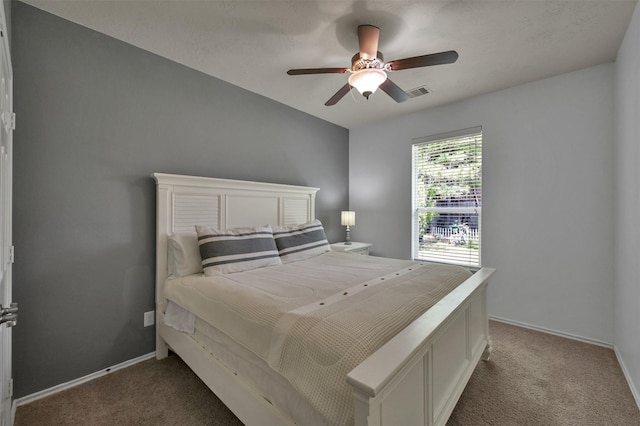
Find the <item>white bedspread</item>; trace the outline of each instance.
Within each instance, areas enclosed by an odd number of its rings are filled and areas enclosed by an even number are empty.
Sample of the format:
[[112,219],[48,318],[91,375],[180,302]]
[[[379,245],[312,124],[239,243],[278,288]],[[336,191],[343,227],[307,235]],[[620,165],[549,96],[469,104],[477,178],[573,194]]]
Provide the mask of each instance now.
[[441,298],[472,274],[465,268],[331,252],[307,260],[233,274],[211,277],[195,275],[166,282],[165,296],[214,326],[267,362],[273,368],[289,380],[331,424],[353,424],[353,410],[351,390],[346,381],[347,373]]

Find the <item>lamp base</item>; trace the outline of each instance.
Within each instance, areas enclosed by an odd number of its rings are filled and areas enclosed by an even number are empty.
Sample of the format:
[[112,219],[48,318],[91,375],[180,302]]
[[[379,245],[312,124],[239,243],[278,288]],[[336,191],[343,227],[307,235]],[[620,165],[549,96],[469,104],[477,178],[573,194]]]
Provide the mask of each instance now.
[[351,244],[350,233],[350,229],[348,224],[346,227],[346,234],[345,245],[351,245],[352,243]]

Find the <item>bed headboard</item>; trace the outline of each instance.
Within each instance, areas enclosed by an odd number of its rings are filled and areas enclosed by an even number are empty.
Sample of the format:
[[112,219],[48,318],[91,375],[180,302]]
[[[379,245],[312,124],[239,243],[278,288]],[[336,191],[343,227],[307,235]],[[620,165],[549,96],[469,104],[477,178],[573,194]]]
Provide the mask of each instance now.
[[156,173],[152,176],[157,182],[156,208],[156,302],[159,302],[158,293],[167,276],[167,236],[179,232],[195,232],[194,225],[207,225],[221,229],[257,225],[284,225],[302,223],[315,219],[315,196],[319,188],[191,176]]

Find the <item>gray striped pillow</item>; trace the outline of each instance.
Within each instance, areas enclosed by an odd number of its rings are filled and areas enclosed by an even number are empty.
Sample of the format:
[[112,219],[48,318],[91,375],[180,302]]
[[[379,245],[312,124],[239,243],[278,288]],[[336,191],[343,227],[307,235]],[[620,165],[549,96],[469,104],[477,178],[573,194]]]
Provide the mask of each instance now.
[[316,256],[325,252],[330,251],[330,246],[326,237],[322,224],[318,219],[304,224],[286,226],[273,228],[273,234],[282,262],[286,263],[303,260]]
[[281,263],[271,226],[227,229],[222,230],[203,226],[196,226],[199,247],[204,273],[209,276],[244,271],[268,266],[279,265]]

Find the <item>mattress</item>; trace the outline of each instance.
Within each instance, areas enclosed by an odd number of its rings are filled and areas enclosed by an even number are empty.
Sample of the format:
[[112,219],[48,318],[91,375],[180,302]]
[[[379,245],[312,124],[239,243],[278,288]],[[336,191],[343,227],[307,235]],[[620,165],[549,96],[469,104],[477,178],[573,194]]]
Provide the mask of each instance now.
[[194,275],[167,281],[165,289],[165,297],[187,310],[234,342],[286,380],[320,416],[322,420],[314,423],[349,424],[353,422],[352,392],[345,379],[348,372],[471,275],[470,271],[459,267],[333,252],[328,252],[307,260],[232,274],[209,277]]

